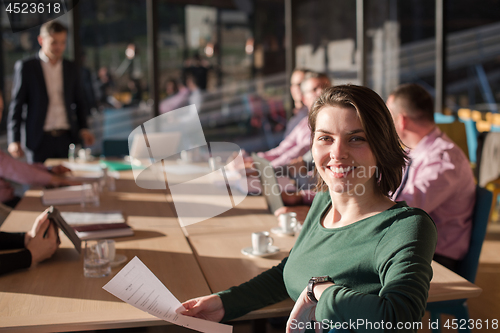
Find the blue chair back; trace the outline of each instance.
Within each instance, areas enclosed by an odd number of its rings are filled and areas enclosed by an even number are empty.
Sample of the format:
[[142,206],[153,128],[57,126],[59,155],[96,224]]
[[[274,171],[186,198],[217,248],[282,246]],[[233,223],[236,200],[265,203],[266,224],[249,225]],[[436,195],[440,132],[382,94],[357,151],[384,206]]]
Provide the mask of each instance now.
[[470,162],[476,163],[477,162],[477,158],[478,136],[479,134],[476,126],[476,122],[474,120],[470,119],[460,119],[460,122],[464,123],[466,131],[467,143],[469,154],[469,158]]
[[492,193],[484,188],[476,185],[476,201],[473,214],[471,238],[468,252],[461,262],[457,273],[472,283],[476,282],[475,281],[481,251],[486,232],[492,200]]
[[[475,121],[469,118],[467,119],[458,118],[460,122],[464,123],[465,127],[467,147],[469,159],[471,163],[476,163],[476,154],[478,143],[478,134],[479,134],[477,130]],[[434,119],[437,124],[450,124],[458,120],[456,115],[444,115],[440,113],[434,113]],[[448,136],[452,137],[448,133]]]
[[435,112],[434,115],[434,119],[436,124],[444,124],[453,123],[457,118],[456,116],[452,115],[445,115],[441,113]]

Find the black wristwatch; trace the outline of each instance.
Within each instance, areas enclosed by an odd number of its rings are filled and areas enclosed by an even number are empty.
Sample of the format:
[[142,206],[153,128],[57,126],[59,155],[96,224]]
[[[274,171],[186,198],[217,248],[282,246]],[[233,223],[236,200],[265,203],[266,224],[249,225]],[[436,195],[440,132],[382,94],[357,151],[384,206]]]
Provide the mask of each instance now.
[[319,302],[318,301],[314,295],[313,288],[315,284],[325,282],[334,282],[333,279],[328,276],[323,276],[319,277],[312,277],[309,281],[307,289],[307,295],[310,300],[315,303]]

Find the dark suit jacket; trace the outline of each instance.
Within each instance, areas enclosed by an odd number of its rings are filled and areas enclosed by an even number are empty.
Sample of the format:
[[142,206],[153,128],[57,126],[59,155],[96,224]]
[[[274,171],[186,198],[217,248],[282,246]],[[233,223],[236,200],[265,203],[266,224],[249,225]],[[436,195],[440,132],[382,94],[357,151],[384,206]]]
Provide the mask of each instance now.
[[[39,56],[23,60],[17,61],[15,65],[12,90],[12,98],[9,109],[8,121],[7,125],[9,142],[21,142],[21,128],[25,126],[25,144],[28,149],[35,151],[38,147],[42,139],[45,120],[49,101],[43,72]],[[64,59],[62,64],[63,70],[63,80],[64,100],[67,114],[67,118],[71,128],[72,138],[76,144],[80,141],[79,134],[79,130],[87,127],[87,108],[82,91],[80,77],[80,72],[75,63]]]

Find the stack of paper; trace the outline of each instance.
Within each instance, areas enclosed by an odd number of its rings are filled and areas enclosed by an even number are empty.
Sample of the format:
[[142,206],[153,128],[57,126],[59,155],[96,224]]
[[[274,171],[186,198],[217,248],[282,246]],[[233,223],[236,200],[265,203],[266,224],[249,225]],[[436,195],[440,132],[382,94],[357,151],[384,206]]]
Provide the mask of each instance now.
[[125,223],[125,218],[121,212],[103,212],[99,213],[81,212],[61,212],[62,216],[69,225],[73,226],[77,226],[97,224]]
[[81,240],[109,238],[131,236],[134,234],[133,229],[127,224],[124,217],[121,212],[98,213],[76,212],[62,212],[61,214],[64,219],[75,231],[78,236]]
[[94,202],[99,199],[98,195],[91,184],[83,184],[85,185],[71,186],[44,190],[42,197],[42,203],[45,205],[59,205],[70,204],[89,203]]

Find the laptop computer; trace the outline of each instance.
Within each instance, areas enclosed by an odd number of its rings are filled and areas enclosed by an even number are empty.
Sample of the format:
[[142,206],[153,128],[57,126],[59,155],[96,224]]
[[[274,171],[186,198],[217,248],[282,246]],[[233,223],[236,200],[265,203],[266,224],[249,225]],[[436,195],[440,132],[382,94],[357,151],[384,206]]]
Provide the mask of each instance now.
[[284,204],[281,195],[282,188],[278,182],[274,169],[271,164],[267,159],[257,156],[258,155],[252,152],[252,158],[254,162],[254,165],[258,171],[261,183],[262,190],[262,194],[265,198],[267,203],[268,208],[271,213],[284,206]]

